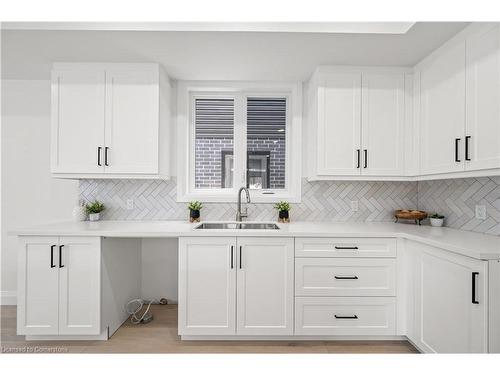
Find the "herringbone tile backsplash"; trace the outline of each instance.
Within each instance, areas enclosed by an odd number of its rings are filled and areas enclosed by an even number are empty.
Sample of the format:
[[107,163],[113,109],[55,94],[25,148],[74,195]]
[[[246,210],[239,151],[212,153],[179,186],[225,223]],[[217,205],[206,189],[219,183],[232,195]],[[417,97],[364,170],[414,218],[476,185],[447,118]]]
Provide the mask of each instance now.
[[[446,217],[445,221],[445,225],[449,227],[496,235],[500,235],[500,177],[482,177],[479,178],[454,179],[433,181],[422,181],[418,183],[418,207],[429,212],[438,212]],[[487,220],[479,220],[475,218],[475,205],[485,205],[487,212]]]
[[[302,203],[292,205],[291,218],[298,221],[333,221],[340,222],[393,221],[393,210],[401,208],[417,208],[444,214],[446,218],[446,225],[450,227],[492,234],[500,235],[500,177],[478,178],[415,182],[358,182],[336,181],[309,182],[305,179],[302,180]],[[96,199],[103,201],[107,208],[102,216],[106,220],[186,220],[188,215],[186,204],[176,202],[176,184],[174,179],[168,181],[156,180],[81,180],[80,185],[80,198],[89,201]],[[235,203],[205,203],[202,212],[202,220],[233,220],[235,215]],[[249,220],[275,220],[276,213],[271,204],[259,204],[248,204]],[[485,204],[487,209],[487,220],[475,220],[475,204]],[[359,203],[359,210],[353,213],[350,203],[356,199]],[[135,207],[131,210],[126,209],[126,199],[133,199]]]
[[[410,182],[309,182],[303,178],[302,183],[302,203],[292,205],[291,217],[295,220],[324,221],[392,221],[394,209],[404,207],[415,208],[417,204],[417,185]],[[81,180],[80,185],[80,198],[89,201],[96,199],[103,201],[107,208],[104,212],[103,219],[114,220],[184,220],[189,216],[185,203],[176,203],[176,184],[174,180],[167,181],[155,180]],[[205,203],[202,212],[202,220],[233,220],[235,216],[236,203]],[[275,220],[277,213],[272,204],[247,204],[249,220]],[[126,199],[133,199],[136,207],[130,211],[126,209]],[[359,201],[359,209],[356,213],[351,210],[350,202],[355,200]]]

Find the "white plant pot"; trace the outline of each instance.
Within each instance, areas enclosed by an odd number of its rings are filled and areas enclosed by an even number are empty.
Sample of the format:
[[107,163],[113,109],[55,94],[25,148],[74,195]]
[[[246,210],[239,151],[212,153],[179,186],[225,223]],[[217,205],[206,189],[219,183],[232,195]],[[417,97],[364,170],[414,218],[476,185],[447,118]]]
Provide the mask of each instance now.
[[444,222],[444,219],[434,218],[430,218],[430,220],[431,226],[436,227],[442,227]]
[[93,214],[89,214],[89,221],[99,221],[100,219],[100,213],[91,213]]

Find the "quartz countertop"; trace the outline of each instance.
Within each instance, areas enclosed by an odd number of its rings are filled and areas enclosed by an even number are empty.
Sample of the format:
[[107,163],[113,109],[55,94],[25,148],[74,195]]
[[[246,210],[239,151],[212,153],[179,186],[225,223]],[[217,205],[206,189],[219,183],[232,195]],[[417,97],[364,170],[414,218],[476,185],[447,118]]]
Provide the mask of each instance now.
[[442,227],[419,226],[411,224],[386,222],[368,223],[351,222],[347,223],[329,222],[293,222],[288,224],[278,223],[280,230],[220,229],[194,229],[199,223],[192,224],[182,221],[99,221],[97,222],[66,222],[49,224],[15,230],[8,233],[12,235],[55,236],[86,236],[151,238],[201,236],[233,236],[312,237],[377,237],[400,238],[408,239],[445,249],[452,252],[478,259],[489,260],[500,259],[500,237],[472,232]]

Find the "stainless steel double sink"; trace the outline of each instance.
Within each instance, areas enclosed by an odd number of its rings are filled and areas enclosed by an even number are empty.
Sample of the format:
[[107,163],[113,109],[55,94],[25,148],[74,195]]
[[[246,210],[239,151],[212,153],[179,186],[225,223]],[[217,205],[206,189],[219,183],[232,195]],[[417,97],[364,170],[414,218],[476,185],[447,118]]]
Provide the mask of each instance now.
[[195,227],[194,229],[207,229],[230,230],[242,229],[257,230],[280,230],[279,226],[274,223],[262,222],[203,222]]

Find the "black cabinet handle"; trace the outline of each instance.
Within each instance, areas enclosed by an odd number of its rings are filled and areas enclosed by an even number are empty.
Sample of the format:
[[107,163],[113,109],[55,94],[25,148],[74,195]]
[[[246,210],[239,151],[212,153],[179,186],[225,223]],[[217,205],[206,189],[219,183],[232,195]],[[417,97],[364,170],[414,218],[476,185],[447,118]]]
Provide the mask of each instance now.
[[97,164],[98,166],[102,166],[101,161],[101,153],[102,147],[99,146],[97,149],[98,150],[97,155]]
[[362,150],[358,149],[357,150],[357,167],[355,168],[360,168],[360,151]]
[[358,250],[358,247],[356,246],[339,246],[335,245],[335,249],[340,250]]
[[476,279],[479,274],[479,272],[472,272],[472,304],[479,304],[479,301],[477,301],[476,292]]
[[104,158],[105,162],[105,166],[109,166],[108,161],[108,153],[109,147],[105,147],[105,154]]
[[364,167],[362,168],[367,168],[368,163],[367,158],[368,160],[367,149],[364,149]]
[[343,315],[339,315],[335,314],[334,317],[337,319],[358,319],[358,316],[356,315],[348,315],[350,316]]
[[455,141],[455,162],[461,162],[461,160],[459,158],[459,146],[460,138],[456,138]]
[[466,136],[465,139],[465,160],[467,161],[471,161],[471,159],[469,157],[469,142],[471,138],[471,136]]
[[239,246],[239,268],[242,269],[242,246]]
[[359,278],[356,276],[336,276],[335,274],[334,278],[338,280],[356,280]]
[[65,266],[62,263],[62,250],[64,246],[65,245],[60,245],[59,248],[59,268],[63,268]]
[[54,258],[53,260],[54,254],[53,255],[54,251],[54,248],[57,246],[55,245],[51,245],[50,263],[50,268],[53,268],[57,266],[54,263]]
[[233,256],[234,246],[231,246],[231,253],[230,257],[231,261],[231,269],[235,268],[234,267]]

